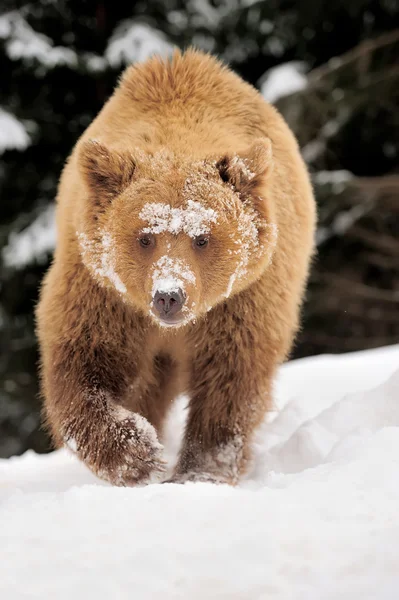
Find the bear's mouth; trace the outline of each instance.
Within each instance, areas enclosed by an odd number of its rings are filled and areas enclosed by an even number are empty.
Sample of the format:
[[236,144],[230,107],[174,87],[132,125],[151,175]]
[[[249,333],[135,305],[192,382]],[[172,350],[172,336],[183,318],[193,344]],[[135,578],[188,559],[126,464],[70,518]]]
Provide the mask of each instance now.
[[177,314],[173,315],[161,315],[157,314],[150,308],[149,314],[152,320],[161,328],[176,328],[182,327],[190,323],[195,323],[197,319],[197,316],[194,311],[186,309],[187,310],[183,310]]
[[177,328],[182,326],[188,323],[190,319],[188,319],[181,314],[168,316],[166,315],[162,316],[155,314],[151,309],[150,314],[152,318],[160,327],[165,328]]
[[158,317],[158,323],[163,327],[178,327],[187,323],[187,320],[183,317],[178,317],[164,318]]

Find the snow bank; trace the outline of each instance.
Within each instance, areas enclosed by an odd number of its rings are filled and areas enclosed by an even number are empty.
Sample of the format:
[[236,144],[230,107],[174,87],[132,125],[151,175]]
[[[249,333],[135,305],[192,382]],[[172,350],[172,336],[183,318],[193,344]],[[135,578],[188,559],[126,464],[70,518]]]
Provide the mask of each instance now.
[[[399,583],[399,345],[389,348],[334,357],[325,356],[294,361],[282,368],[276,387],[278,413],[259,430],[255,446],[256,454],[253,468],[238,488],[200,483],[181,486],[169,484],[130,489],[111,488],[94,477],[65,450],[42,457],[30,452],[21,457],[0,461],[0,596],[12,600],[39,597],[57,600],[75,598],[203,599],[344,600],[395,600]],[[169,450],[171,458],[176,452],[176,432],[184,421],[183,400],[171,416],[167,437],[175,439]]]
[[304,73],[306,68],[305,63],[298,61],[292,61],[277,66],[268,70],[264,76],[260,79],[260,90],[263,97],[269,102],[274,103],[280,98],[302,90],[307,87],[307,79]]

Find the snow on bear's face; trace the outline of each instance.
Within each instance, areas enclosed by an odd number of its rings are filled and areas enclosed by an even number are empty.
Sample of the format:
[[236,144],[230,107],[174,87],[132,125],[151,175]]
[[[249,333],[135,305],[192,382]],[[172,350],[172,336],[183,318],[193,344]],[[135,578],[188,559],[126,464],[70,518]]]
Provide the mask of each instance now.
[[77,234],[82,260],[98,282],[115,290],[125,301],[149,316],[160,326],[169,327],[181,326],[199,317],[230,296],[240,291],[258,278],[271,259],[277,239],[277,228],[267,203],[267,175],[271,168],[271,150],[269,140],[257,140],[244,154],[187,162],[163,150],[149,156],[138,150],[132,155],[111,151],[97,141],[86,142],[80,151],[80,166],[87,194]]

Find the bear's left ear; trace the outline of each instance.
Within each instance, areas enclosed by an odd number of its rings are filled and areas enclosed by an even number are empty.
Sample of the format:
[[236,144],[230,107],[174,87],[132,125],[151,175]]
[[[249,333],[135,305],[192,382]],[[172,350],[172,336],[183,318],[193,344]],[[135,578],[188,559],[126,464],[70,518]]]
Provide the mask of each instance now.
[[238,154],[226,155],[216,162],[216,166],[221,176],[222,180],[230,184],[239,192],[245,195],[250,193],[271,171],[273,166],[272,149],[271,139],[267,138],[260,138],[255,140],[247,150]]
[[78,158],[81,172],[85,181],[89,188],[98,198],[102,198],[106,200],[111,200],[126,188],[133,176],[136,167],[136,163],[133,157],[127,153],[123,153],[109,149],[102,143],[95,139],[91,139],[83,143]]

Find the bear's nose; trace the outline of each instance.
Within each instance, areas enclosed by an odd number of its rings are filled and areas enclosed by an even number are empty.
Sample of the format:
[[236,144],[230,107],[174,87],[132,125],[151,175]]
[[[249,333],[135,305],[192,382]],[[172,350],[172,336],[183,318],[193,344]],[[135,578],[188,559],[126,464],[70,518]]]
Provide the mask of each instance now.
[[161,317],[168,318],[173,316],[177,314],[181,309],[184,303],[185,299],[184,294],[181,289],[179,289],[169,292],[163,292],[157,291],[154,296],[153,302],[156,309]]

